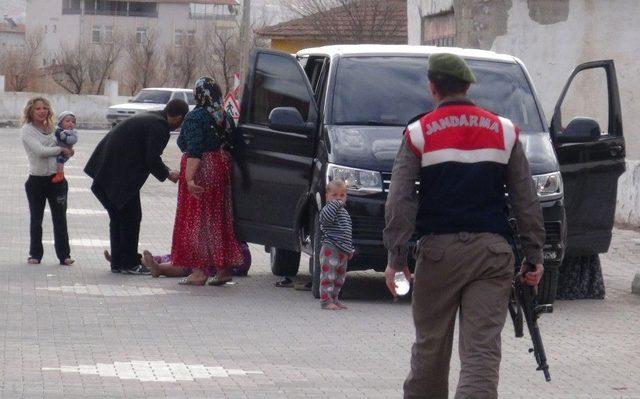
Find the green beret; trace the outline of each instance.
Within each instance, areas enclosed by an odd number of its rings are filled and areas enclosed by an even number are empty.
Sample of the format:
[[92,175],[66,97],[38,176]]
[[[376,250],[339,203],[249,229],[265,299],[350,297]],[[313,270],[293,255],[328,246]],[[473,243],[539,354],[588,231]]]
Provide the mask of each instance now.
[[468,83],[475,83],[476,81],[475,76],[464,59],[454,54],[446,53],[438,53],[430,55],[428,62],[428,72],[442,73]]

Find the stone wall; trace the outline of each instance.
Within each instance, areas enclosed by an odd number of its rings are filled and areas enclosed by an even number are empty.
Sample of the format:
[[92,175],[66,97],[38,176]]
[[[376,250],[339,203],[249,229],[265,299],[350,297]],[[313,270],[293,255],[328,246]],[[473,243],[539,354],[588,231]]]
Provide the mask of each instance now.
[[0,92],[0,126],[19,126],[22,113],[25,104],[31,97],[38,96],[43,96],[50,101],[55,114],[66,110],[73,111],[76,115],[78,123],[78,127],[82,129],[103,129],[109,127],[106,117],[106,109],[111,105],[127,102],[130,97],[116,96],[82,95],[64,94],[45,94],[21,92]]

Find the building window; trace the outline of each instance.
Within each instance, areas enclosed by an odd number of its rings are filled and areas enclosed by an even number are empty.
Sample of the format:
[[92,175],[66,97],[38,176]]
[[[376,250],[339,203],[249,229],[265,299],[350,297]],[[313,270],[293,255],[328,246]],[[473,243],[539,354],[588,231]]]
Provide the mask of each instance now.
[[94,25],[92,29],[92,43],[96,43],[97,44],[101,43],[101,27],[97,25]]
[[427,15],[422,18],[421,25],[422,34],[421,40],[421,44],[426,45],[445,46],[450,47],[455,46],[456,27],[453,7],[448,10],[431,15]]
[[84,0],[84,13],[92,15],[132,16],[137,17],[157,17],[157,3],[155,2],[130,1],[96,0]]
[[154,17],[158,17],[157,8],[157,3],[149,2],[128,2],[128,16]]
[[233,20],[237,17],[237,12],[235,6],[231,5],[203,4],[197,3],[190,3],[190,18],[195,19],[224,19]]
[[185,45],[188,46],[194,46],[195,44],[195,32],[194,30],[190,30],[186,32],[186,41]]
[[95,0],[95,14],[102,15],[118,15],[127,16],[127,2],[107,0]]
[[82,0],[63,0],[62,4],[62,14],[79,14],[82,12],[81,1]]
[[113,43],[113,27],[111,26],[106,26],[104,27],[103,36],[103,43],[105,43],[109,44]]
[[146,44],[148,39],[147,34],[147,28],[137,28],[136,33],[136,43],[139,44]]
[[176,47],[179,47],[183,45],[183,31],[181,30],[175,30],[174,38],[174,42]]
[[56,33],[57,31],[57,25],[54,24],[52,27],[53,27],[53,33]]

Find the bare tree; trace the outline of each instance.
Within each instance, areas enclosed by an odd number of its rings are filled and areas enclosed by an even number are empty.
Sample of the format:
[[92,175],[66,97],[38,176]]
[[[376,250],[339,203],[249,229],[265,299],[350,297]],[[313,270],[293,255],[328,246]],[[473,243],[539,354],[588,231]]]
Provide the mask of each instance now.
[[74,45],[62,44],[56,53],[57,65],[52,65],[49,69],[54,82],[69,92],[75,94],[87,93],[102,94],[105,81],[111,76],[122,49],[121,41],[114,38],[113,42],[98,45],[79,41]]
[[239,38],[237,29],[214,29],[210,28],[204,32],[203,36],[202,55],[203,68],[206,73],[220,83],[224,92],[231,90],[233,82],[233,74],[238,70],[240,53],[238,43]]
[[0,74],[5,74],[7,81],[7,87],[15,91],[22,91],[26,90],[36,74],[36,59],[41,53],[44,34],[41,28],[27,35],[26,35],[24,47],[7,50],[0,58]]
[[92,87],[93,93],[98,95],[102,93],[105,81],[109,78],[120,55],[122,48],[122,40],[118,37],[114,36],[113,40],[109,43],[94,46],[89,53],[88,65],[88,77]]
[[291,0],[287,7],[301,17],[306,18],[308,23],[323,37],[330,42],[339,43],[389,43],[390,39],[400,28],[395,16],[402,7],[406,8],[406,0]]
[[173,69],[175,83],[180,87],[186,88],[192,86],[196,73],[200,71],[201,65],[201,55],[198,49],[197,39],[193,38],[191,42],[185,43],[181,46],[177,48],[175,61]]
[[78,94],[82,93],[89,80],[88,75],[88,65],[87,61],[88,47],[86,43],[80,41],[73,46],[62,44],[56,53],[56,58],[58,63],[50,68],[52,77],[55,83],[72,94]]
[[125,52],[127,56],[127,61],[125,64],[125,81],[131,95],[135,94],[139,89],[151,86],[157,82],[162,68],[162,55],[158,45],[158,35],[156,30],[150,30],[146,35],[142,36],[134,34],[131,35],[125,40],[126,46]]
[[164,86],[168,85],[175,86],[174,79],[175,81],[175,74],[177,54],[174,47],[167,46],[163,48],[162,53],[158,55],[161,60],[159,64],[159,68],[157,76],[157,84],[160,86]]

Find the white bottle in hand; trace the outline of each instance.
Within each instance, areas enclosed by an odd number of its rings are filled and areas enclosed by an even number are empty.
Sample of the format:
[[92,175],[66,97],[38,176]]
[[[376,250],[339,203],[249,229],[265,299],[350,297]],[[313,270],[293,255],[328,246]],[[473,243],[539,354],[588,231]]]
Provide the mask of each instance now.
[[404,272],[396,272],[394,278],[394,282],[396,290],[396,294],[399,296],[403,296],[407,294],[408,293],[410,288],[410,284],[408,280],[406,278]]

